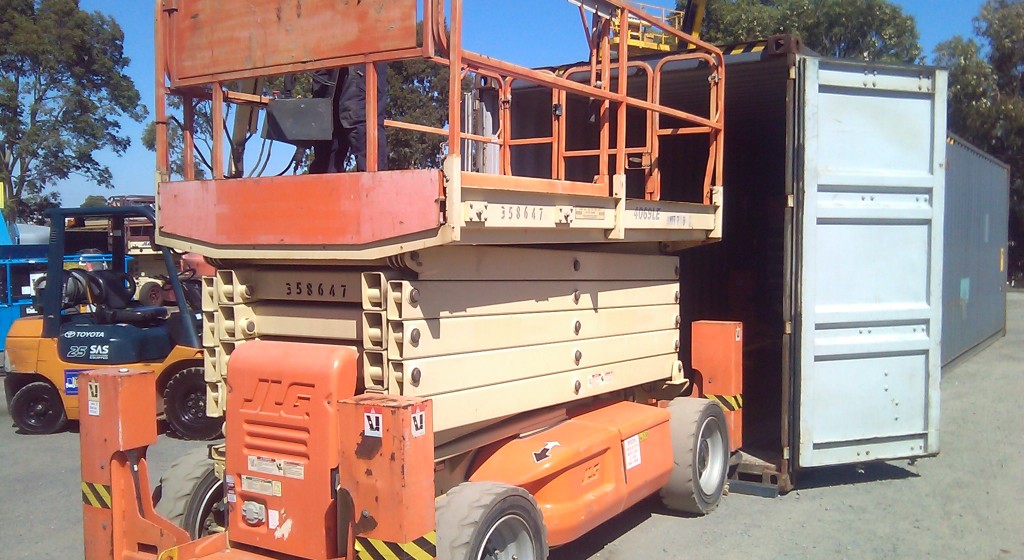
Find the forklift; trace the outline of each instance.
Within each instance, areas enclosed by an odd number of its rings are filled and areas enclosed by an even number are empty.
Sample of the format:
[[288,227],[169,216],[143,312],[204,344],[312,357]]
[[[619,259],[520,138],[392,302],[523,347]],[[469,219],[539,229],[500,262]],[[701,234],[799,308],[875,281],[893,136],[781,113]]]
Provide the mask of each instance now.
[[[222,419],[207,417],[199,317],[199,281],[177,274],[171,249],[160,247],[170,287],[176,297],[176,308],[144,305],[135,299],[136,279],[126,272],[129,258],[126,254],[127,224],[143,220],[155,224],[154,210],[146,206],[67,208],[49,210],[51,229],[46,275],[37,280],[33,306],[34,314],[14,321],[6,341],[4,381],[8,408],[16,427],[25,434],[50,434],[62,430],[70,420],[80,419],[78,376],[85,371],[108,366],[139,367],[159,372],[154,399],[170,430],[184,439],[207,440],[221,434]],[[87,255],[97,251],[112,255],[109,265],[94,266],[83,258],[83,265],[65,264],[67,253]]]

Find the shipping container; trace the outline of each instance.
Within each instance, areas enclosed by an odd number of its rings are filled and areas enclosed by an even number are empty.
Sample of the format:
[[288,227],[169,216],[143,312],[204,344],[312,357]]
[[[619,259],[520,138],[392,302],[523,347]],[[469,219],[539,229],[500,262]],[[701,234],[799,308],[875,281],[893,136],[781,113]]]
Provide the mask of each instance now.
[[943,319],[941,349],[942,362],[944,366],[1006,334],[1006,308],[1009,201],[1009,167],[958,137],[950,135],[946,151],[947,169],[946,180],[945,235],[943,255]]
[[[802,50],[795,38],[775,37],[764,43],[728,49],[726,60],[724,207],[723,241],[680,252],[683,325],[698,319],[741,320],[744,325],[743,449],[733,488],[763,493],[792,488],[794,473],[804,468],[934,455],[938,453],[944,164],[946,147],[946,72],[935,68],[826,59]],[[709,149],[706,138],[686,134],[661,138],[661,161],[646,162],[642,154],[632,155],[626,193],[641,196],[651,168],[661,174],[661,199],[694,201],[704,170],[690,165]],[[708,111],[709,68],[692,60],[666,65],[661,83],[651,87],[642,68],[631,68],[627,84],[629,95],[640,98],[653,89],[666,105],[698,114]],[[550,172],[549,146],[518,146],[512,150],[513,172],[541,176]],[[565,131],[586,130],[585,121],[598,122],[600,106],[591,101],[572,98],[555,112],[568,121]],[[550,134],[551,118],[512,122],[513,137]],[[598,170],[597,158],[577,158],[566,169],[567,179],[590,180]],[[634,115],[627,122],[627,148],[644,146],[649,125]],[[550,93],[524,87],[514,93],[513,106],[550,104]],[[689,370],[687,331],[684,327],[681,357]],[[570,149],[584,151],[595,147],[569,137]]]

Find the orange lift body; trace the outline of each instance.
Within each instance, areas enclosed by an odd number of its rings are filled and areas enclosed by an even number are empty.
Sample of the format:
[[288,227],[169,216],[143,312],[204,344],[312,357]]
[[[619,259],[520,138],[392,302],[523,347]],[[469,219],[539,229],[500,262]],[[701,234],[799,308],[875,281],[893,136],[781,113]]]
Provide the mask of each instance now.
[[696,321],[692,326],[693,340],[691,354],[693,371],[697,374],[695,381],[700,396],[714,401],[722,407],[729,424],[729,440],[733,451],[740,449],[743,445],[742,432],[742,419],[743,397],[742,383],[743,363],[743,329],[741,323],[726,321]]
[[[153,373],[111,370],[83,373],[90,411],[81,421],[86,559],[444,559],[477,558],[493,545],[521,558],[545,558],[549,547],[565,545],[655,492],[671,507],[702,514],[714,509],[723,492],[730,450],[739,446],[740,407],[722,409],[722,396],[741,399],[741,324],[721,323],[695,325],[693,362],[704,383],[688,383],[679,364],[678,276],[664,253],[720,239],[724,69],[722,52],[621,0],[578,1],[590,53],[589,63],[562,73],[524,68],[462,49],[462,0],[391,0],[387,2],[339,2],[335,0],[159,0],[156,11],[158,208],[160,242],[215,259],[219,275],[207,285],[203,306],[209,398],[226,417],[223,475],[226,530],[194,540],[154,512],[144,454],[155,441],[151,393]],[[491,417],[487,401],[455,408],[446,394],[418,389],[426,375],[445,375],[405,366],[408,356],[380,361],[387,352],[415,352],[422,334],[403,331],[404,312],[418,307],[428,290],[408,289],[412,269],[428,279],[449,273],[469,298],[473,285],[460,269],[494,283],[523,273],[517,267],[488,274],[494,256],[536,254],[541,259],[574,246],[592,247],[594,257],[568,259],[568,274],[587,273],[586,263],[649,258],[660,267],[657,282],[627,282],[631,270],[615,271],[622,293],[655,294],[643,312],[667,314],[669,327],[639,326],[634,340],[657,342],[649,357],[613,358],[640,366],[585,370],[592,350],[569,349],[569,364],[549,374],[562,400]],[[225,105],[263,108],[274,100],[235,84],[277,75],[365,64],[367,172],[243,178],[226,163],[236,149],[225,137]],[[385,120],[388,127],[431,134],[446,142],[445,169],[377,170],[377,62],[421,59],[450,68],[448,126]],[[514,135],[511,98],[518,83],[550,89],[552,108],[583,97],[597,107],[596,149],[572,147],[558,111],[552,111],[549,129],[532,139]],[[701,179],[697,201],[663,200],[657,162],[663,139],[705,137],[707,148],[693,164]],[[707,114],[697,115],[660,104],[660,71],[671,61],[697,61],[709,67]],[[654,66],[631,61],[625,40],[612,43],[611,34],[637,20],[687,46]],[[464,114],[463,81],[468,77],[491,84],[500,98],[495,134],[478,134],[459,125]],[[282,301],[297,288],[313,300],[259,309],[306,309],[319,322],[296,337],[294,316],[268,336],[263,323],[243,318],[264,297]],[[197,102],[211,103],[212,180],[199,180],[193,175]],[[167,96],[182,98],[183,181],[171,181]],[[516,176],[512,156],[524,147],[539,148],[550,161],[547,176]],[[494,148],[498,163],[486,173],[462,163],[483,146]],[[450,511],[475,511],[481,525],[455,537]],[[627,144],[627,110],[643,113],[643,140]],[[331,298],[359,307],[354,316],[315,311]],[[345,281],[285,283],[282,270]],[[422,265],[466,254],[479,256],[474,266]],[[578,288],[565,294],[565,306],[581,306],[589,295]],[[483,379],[492,373],[484,360],[466,376]],[[609,339],[632,334],[608,319]],[[521,301],[541,302],[523,278]],[[573,173],[582,160],[594,169],[583,181]],[[541,375],[502,384],[512,392]],[[245,285],[246,273],[274,282]],[[425,325],[455,325],[424,314]],[[637,314],[627,301],[611,313]],[[502,210],[518,217],[496,225]],[[417,11],[423,19],[422,41],[417,39]],[[211,219],[195,221],[197,207]],[[551,246],[551,251],[510,247]]]

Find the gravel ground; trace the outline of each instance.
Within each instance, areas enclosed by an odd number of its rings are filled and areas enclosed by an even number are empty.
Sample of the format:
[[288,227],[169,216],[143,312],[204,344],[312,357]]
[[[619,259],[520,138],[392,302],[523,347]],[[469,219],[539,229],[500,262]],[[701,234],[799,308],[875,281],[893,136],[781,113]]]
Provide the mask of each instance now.
[[[1024,414],[1020,407],[1024,394],[1024,292],[1012,292],[1008,299],[1008,336],[943,374],[941,456],[911,464],[905,462],[825,469],[801,474],[795,491],[774,500],[732,494],[726,497],[718,510],[706,518],[688,518],[669,515],[652,501],[644,502],[575,543],[552,552],[555,560],[674,558],[710,557],[727,558],[958,558],[997,559],[1024,558],[1024,505],[1019,497],[1024,494]],[[74,559],[82,556],[79,450],[78,433],[67,432],[50,436],[25,436],[14,433],[4,400],[0,399],[0,559]],[[197,444],[162,437],[149,456],[154,480],[175,457]]]

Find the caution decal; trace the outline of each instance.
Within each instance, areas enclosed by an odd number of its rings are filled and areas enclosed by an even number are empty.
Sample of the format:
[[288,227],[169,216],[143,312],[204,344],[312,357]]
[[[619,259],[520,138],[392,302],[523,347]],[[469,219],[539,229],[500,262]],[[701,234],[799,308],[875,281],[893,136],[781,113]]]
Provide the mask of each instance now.
[[732,55],[750,53],[757,53],[761,52],[766,48],[767,44],[765,41],[758,41],[754,42],[750,42],[723,48],[723,53],[727,55]]
[[82,499],[84,504],[99,508],[108,509],[112,509],[111,487],[106,485],[91,483],[83,481],[81,485],[82,491]]
[[436,532],[432,532],[408,543],[396,543],[360,537],[356,538],[355,547],[358,560],[434,560],[436,553]]
[[726,411],[736,411],[743,408],[743,394],[738,394],[736,395],[704,395],[704,398],[715,401],[718,404]]

